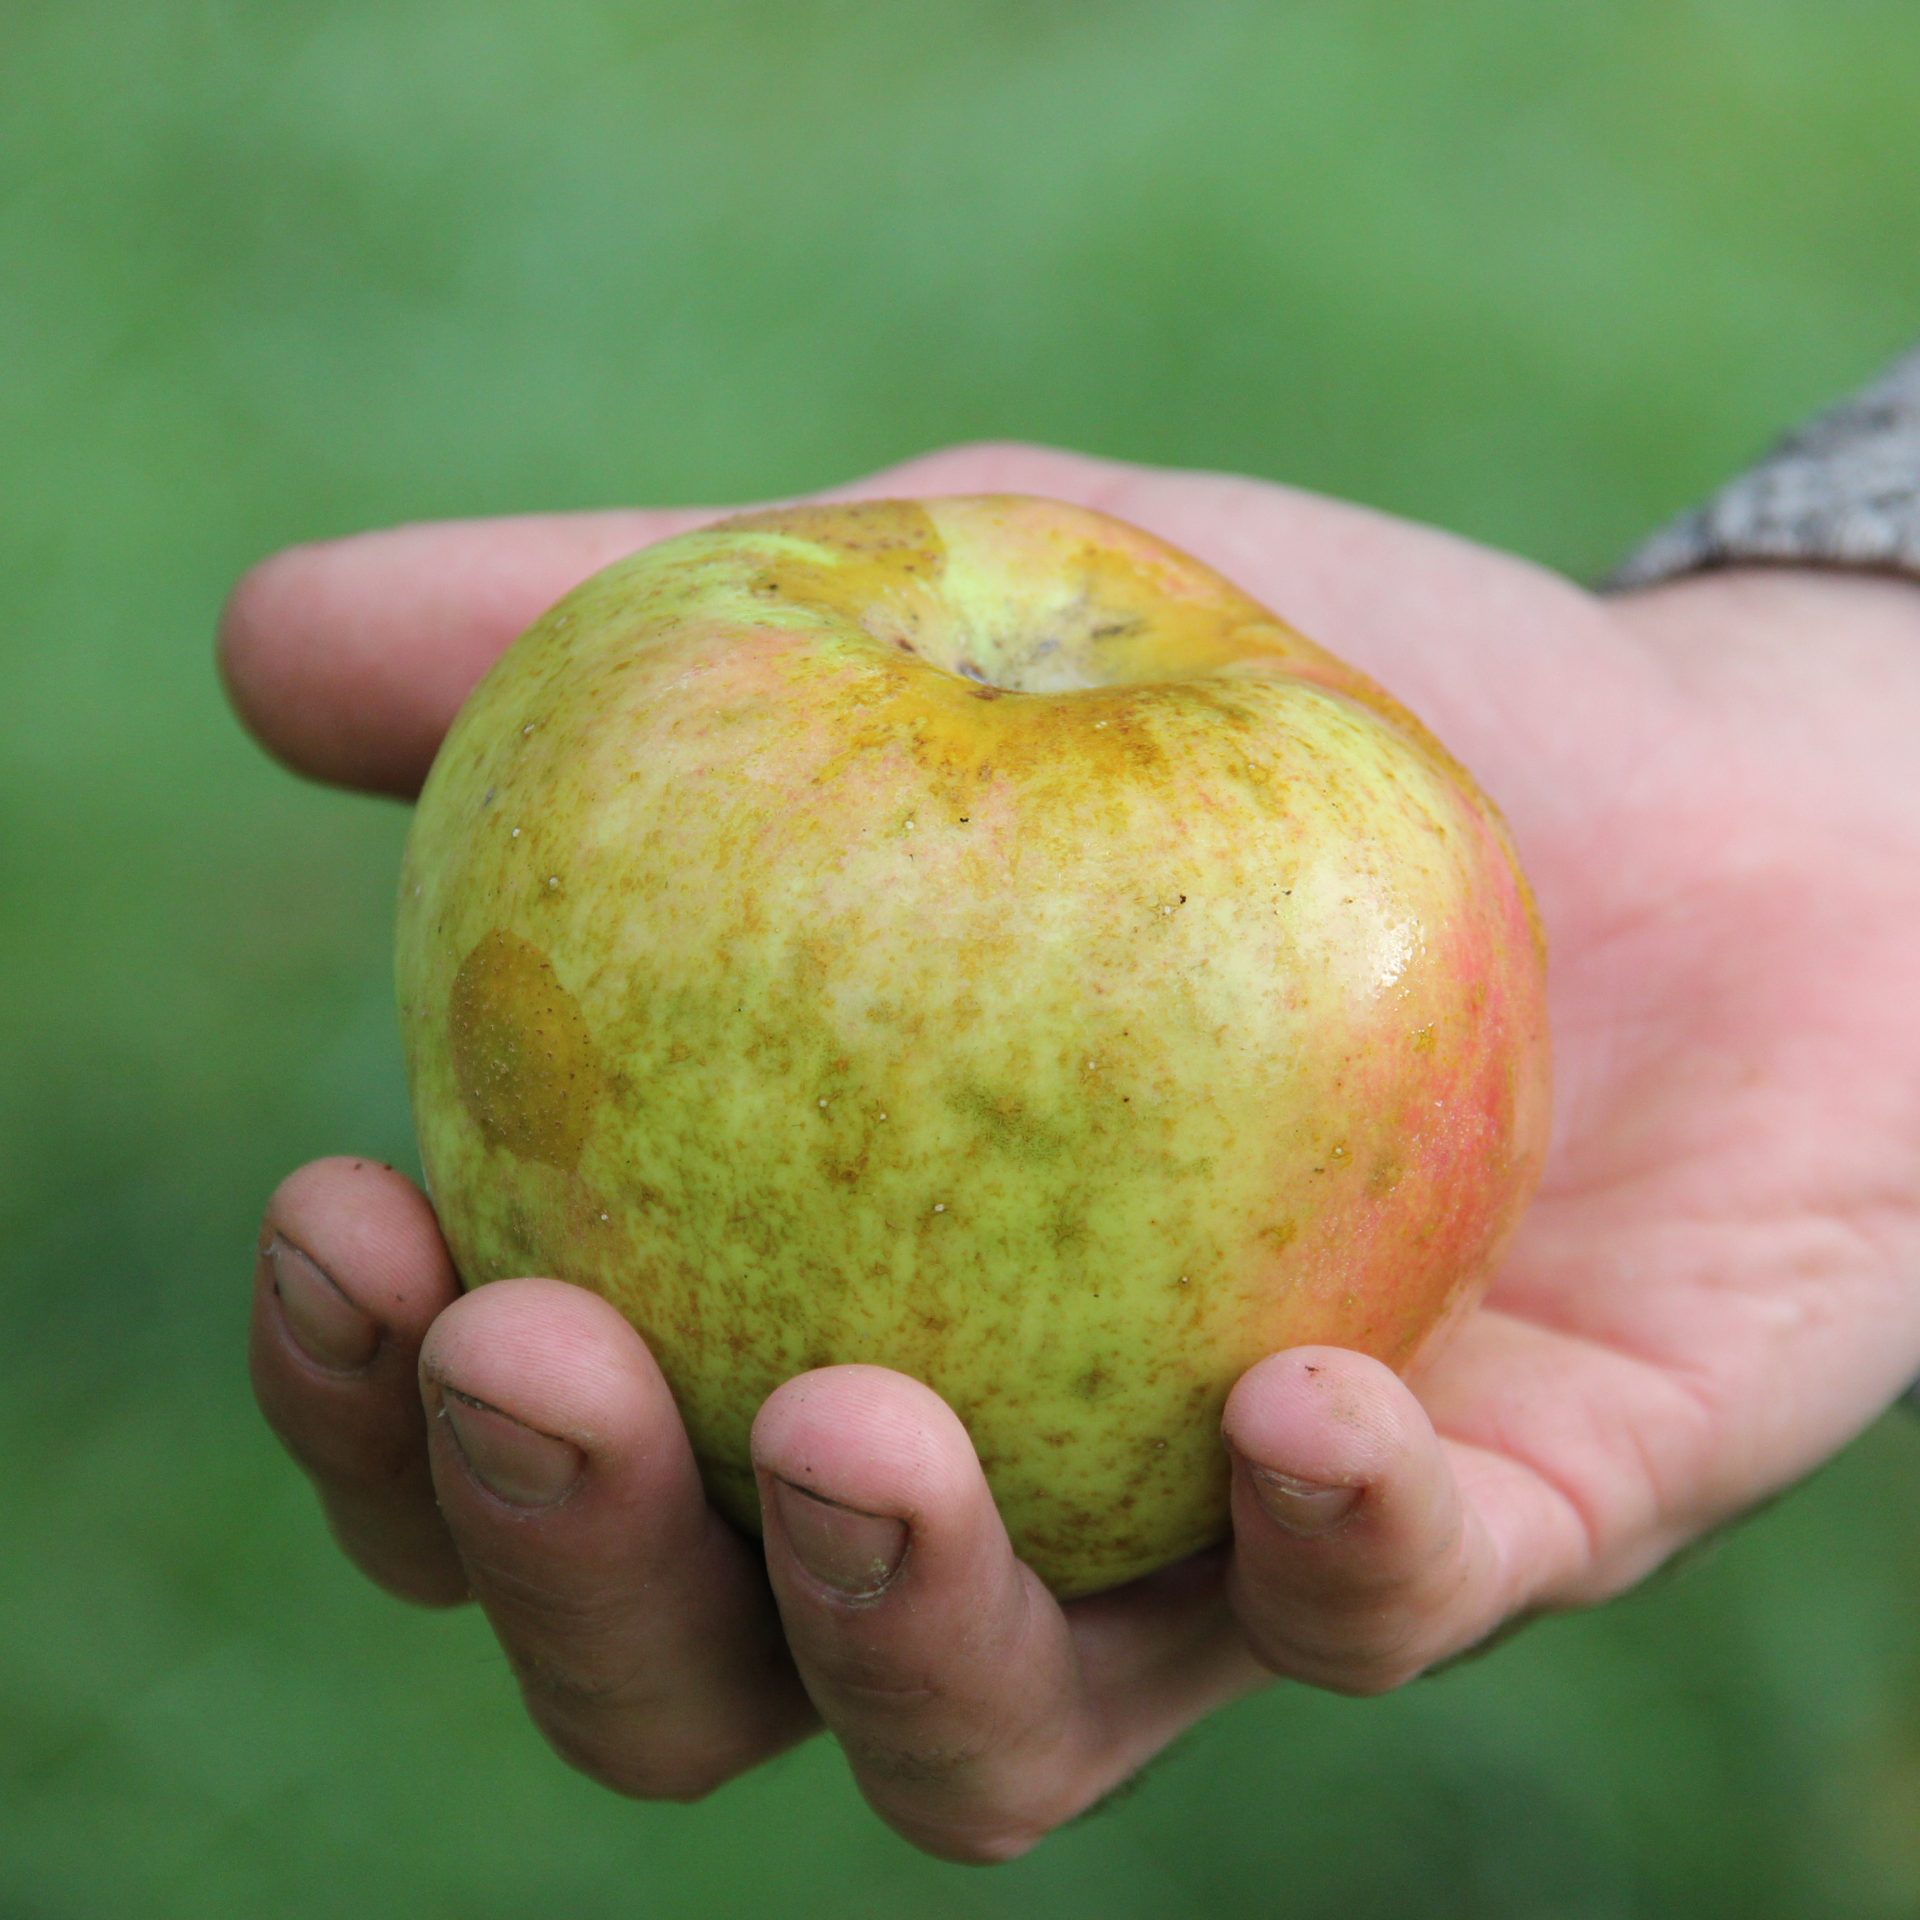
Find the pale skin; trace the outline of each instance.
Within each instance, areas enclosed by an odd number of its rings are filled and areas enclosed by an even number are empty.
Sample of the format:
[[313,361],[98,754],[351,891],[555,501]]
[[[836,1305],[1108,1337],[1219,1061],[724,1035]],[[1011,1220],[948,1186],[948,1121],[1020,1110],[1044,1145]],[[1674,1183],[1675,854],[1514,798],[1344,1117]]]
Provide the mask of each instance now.
[[[1280,1677],[1356,1695],[1393,1689],[1532,1614],[1597,1604],[1833,1455],[1920,1373],[1920,790],[1920,590],[1895,580],[1782,568],[1728,571],[1605,601],[1525,562],[1378,513],[1251,480],[1129,467],[1037,448],[956,448],[838,490],[831,497],[1037,492],[1117,513],[1199,556],[1413,707],[1503,807],[1550,937],[1557,1084],[1554,1145],[1541,1189],[1483,1307],[1411,1386],[1363,1356],[1320,1347],[1275,1354],[1241,1378],[1222,1423],[1234,1477],[1232,1543],[1135,1586],[1060,1606],[1012,1554],[962,1426],[926,1387],[876,1367],[825,1368],[779,1388],[753,1429],[767,1538],[749,1542],[707,1506],[670,1396],[637,1333],[597,1296],[543,1277],[461,1293],[426,1198],[390,1168],[341,1157],[294,1172],[269,1202],[254,1294],[251,1367],[264,1414],[314,1481],[343,1550],[378,1583],[413,1602],[485,1608],[543,1732],[565,1759],[638,1798],[693,1799],[825,1726],[883,1820],[942,1858],[1011,1859],[1101,1799],[1195,1721]],[[246,722],[288,765],[330,783],[408,796],[475,679],[528,621],[598,566],[719,514],[718,507],[408,527],[276,555],[242,580],[222,621],[222,669]]]

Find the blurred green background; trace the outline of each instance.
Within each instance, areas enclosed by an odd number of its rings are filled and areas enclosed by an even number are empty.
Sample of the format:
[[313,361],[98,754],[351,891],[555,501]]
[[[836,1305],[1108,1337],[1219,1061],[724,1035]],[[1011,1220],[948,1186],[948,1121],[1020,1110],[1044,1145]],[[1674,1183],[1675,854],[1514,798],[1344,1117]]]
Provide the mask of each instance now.
[[394,519],[640,501],[731,500],[814,486],[955,438],[1013,434],[1149,461],[1248,469],[1422,516],[1583,575],[1920,331],[1912,1],[1613,5],[1074,4],[345,0],[267,5],[16,0],[0,16],[0,1604],[0,1913],[23,1916],[892,1914],[1526,1916],[1911,1916],[1920,1910],[1920,1422],[1885,1421],[1807,1489],[1604,1615],[1541,1625],[1487,1661],[1365,1705],[1282,1689],[1204,1726],[1115,1805],[992,1875],[926,1862],[868,1816],[824,1741],[690,1809],[628,1806],[567,1773],[537,1745],[480,1622],[405,1613],[351,1576],[248,1405],[240,1340],[257,1208],[285,1169],[333,1149],[412,1160],[387,975],[400,809],[301,786],[256,755],[221,709],[208,647],[224,588],[268,548]]

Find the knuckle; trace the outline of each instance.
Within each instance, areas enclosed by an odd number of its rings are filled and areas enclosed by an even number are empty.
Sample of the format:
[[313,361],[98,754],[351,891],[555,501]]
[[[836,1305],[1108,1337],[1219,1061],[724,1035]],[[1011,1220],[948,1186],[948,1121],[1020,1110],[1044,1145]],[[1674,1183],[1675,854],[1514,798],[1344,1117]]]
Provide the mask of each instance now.
[[1273,1674],[1351,1697],[1374,1697],[1392,1692],[1420,1675],[1429,1663],[1427,1651],[1409,1623],[1381,1619],[1361,1629],[1314,1630],[1295,1624],[1287,1630],[1249,1633],[1249,1644],[1256,1658]]
[[876,1623],[856,1615],[805,1619],[789,1634],[797,1657],[817,1687],[828,1692],[849,1712],[885,1725],[941,1707],[965,1681],[955,1669],[951,1650],[930,1651],[909,1631],[903,1635],[890,1623]]
[[[797,1656],[812,1679],[848,1713],[878,1728],[942,1725],[972,1730],[982,1719],[1018,1719],[1021,1708],[1017,1690],[998,1685],[994,1676],[1032,1670],[1037,1654],[1029,1638],[1034,1614],[1024,1603],[1009,1612],[984,1601],[962,1633],[932,1633],[911,1614],[877,1620],[851,1613],[806,1618],[789,1633]],[[982,1727],[979,1736],[987,1744],[993,1729]]]
[[842,1728],[838,1734],[851,1762],[867,1777],[890,1786],[917,1788],[939,1786],[978,1766],[989,1751],[992,1742],[982,1739],[954,1742],[905,1742],[876,1737],[870,1733]]
[[724,1754],[685,1753],[645,1758],[616,1766],[602,1776],[609,1787],[629,1798],[686,1805],[698,1804],[746,1770],[753,1760]]
[[1396,1691],[1420,1675],[1426,1663],[1407,1653],[1351,1649],[1338,1652],[1308,1651],[1297,1648],[1275,1648],[1259,1656],[1275,1675],[1349,1698],[1374,1698]]
[[1006,1826],[989,1829],[967,1837],[949,1857],[963,1864],[998,1865],[1011,1863],[1031,1851],[1046,1835],[1025,1826]]
[[725,1761],[705,1763],[683,1759],[677,1761],[663,1774],[649,1774],[619,1788],[630,1797],[688,1805],[697,1804],[728,1783],[744,1768]]
[[377,1587],[406,1604],[440,1611],[464,1605],[471,1597],[464,1570],[430,1503],[401,1516],[391,1512],[370,1512],[349,1501],[323,1494],[322,1503],[330,1533],[350,1562]]
[[469,1578],[484,1604],[512,1668],[529,1696],[565,1713],[617,1709],[630,1717],[661,1711],[683,1685],[682,1676],[660,1665],[655,1640],[622,1591],[561,1565],[545,1572],[504,1564],[500,1556],[477,1550],[474,1538],[455,1529]]
[[530,1711],[546,1743],[567,1765],[610,1790],[632,1799],[687,1804],[699,1802],[759,1762],[768,1750],[765,1741],[719,1732],[688,1732],[662,1717],[658,1724],[638,1730],[625,1710],[616,1719],[574,1710],[550,1698],[529,1699]]
[[[530,1698],[561,1717],[601,1711],[616,1706],[627,1716],[646,1718],[665,1706],[666,1692],[652,1684],[647,1672],[621,1643],[624,1637],[618,1630],[602,1631],[588,1624],[589,1611],[578,1603],[563,1603],[561,1608],[550,1608],[541,1624],[540,1641],[557,1638],[561,1645],[529,1644],[516,1634],[506,1640],[507,1655]],[[499,1584],[489,1577],[476,1577],[497,1620],[502,1613]],[[563,1624],[563,1612],[571,1615],[574,1624]],[[524,1613],[512,1622],[524,1629]]]
[[282,1441],[307,1474],[331,1486],[366,1495],[383,1495],[421,1475],[423,1447],[418,1434],[400,1431],[383,1419],[366,1424],[346,1421],[303,1423],[289,1436],[283,1432]]
[[604,1738],[565,1724],[542,1723],[542,1732],[550,1747],[567,1765],[610,1790],[632,1799],[690,1804],[703,1798],[729,1777],[710,1765],[703,1765],[693,1756],[625,1750],[610,1745]]
[[819,1679],[849,1708],[883,1719],[919,1714],[939,1705],[946,1696],[937,1676],[929,1672],[903,1673],[877,1657],[843,1656],[812,1657],[809,1662]]
[[1316,1684],[1326,1691],[1353,1698],[1376,1698],[1397,1691],[1417,1677],[1422,1669],[1419,1664],[1396,1660],[1352,1662],[1341,1668],[1335,1668]]
[[543,1722],[550,1717],[557,1726],[567,1724],[577,1716],[590,1715],[616,1704],[633,1704],[631,1684],[620,1675],[549,1657],[516,1653],[509,1649],[509,1659]]
[[925,1853],[956,1864],[987,1866],[1008,1864],[1028,1854],[1053,1831],[1053,1824],[1007,1813],[998,1813],[961,1824],[935,1824],[894,1815],[890,1820],[896,1831]]
[[255,1363],[254,1398],[267,1425],[299,1468],[323,1488],[382,1497],[416,1478],[425,1484],[425,1439],[412,1410],[380,1397],[379,1384],[357,1379],[349,1385],[292,1380],[270,1365]]
[[456,1557],[449,1554],[443,1561],[363,1549],[348,1541],[342,1541],[343,1548],[362,1573],[384,1592],[407,1605],[433,1611],[446,1611],[466,1605],[472,1596]]

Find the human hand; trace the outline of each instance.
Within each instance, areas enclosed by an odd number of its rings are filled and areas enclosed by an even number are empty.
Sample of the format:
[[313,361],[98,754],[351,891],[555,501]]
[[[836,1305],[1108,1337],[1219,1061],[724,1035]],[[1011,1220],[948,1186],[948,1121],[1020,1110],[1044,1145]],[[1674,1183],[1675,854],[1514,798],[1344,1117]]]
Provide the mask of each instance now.
[[[933,456],[842,493],[1038,492],[1113,511],[1187,548],[1388,687],[1467,764],[1506,812],[1549,932],[1557,1081],[1555,1142],[1541,1189],[1487,1301],[1410,1389],[1377,1363],[1333,1348],[1276,1354],[1238,1383],[1224,1417],[1234,1474],[1232,1544],[1125,1589],[1060,1606],[1013,1557],[963,1428],[929,1389],[876,1367],[824,1368],[776,1391],[753,1432],[767,1526],[764,1554],[709,1509],[669,1394],[639,1336],[602,1300],[549,1279],[506,1280],[464,1296],[420,1192],[372,1163],[326,1160],[292,1175],[269,1204],[251,1333],[255,1387],[268,1418],[314,1479],[344,1549],[383,1586],[429,1604],[476,1597],[489,1613],[540,1727],[566,1758],[623,1792],[692,1798],[825,1723],[878,1812],[911,1840],[950,1859],[1008,1859],[1107,1793],[1186,1726],[1278,1675],[1352,1693],[1390,1689],[1529,1613],[1596,1603],[1832,1454],[1920,1372],[1919,789],[1906,771],[1920,719],[1920,591],[1891,581],[1784,571],[1708,576],[1614,601],[1441,533],[1255,481],[1122,467],[1029,448],[971,448]],[[241,713],[281,758],[316,777],[397,795],[414,791],[459,703],[506,642],[582,576],[710,513],[609,513],[402,529],[276,556],[240,584],[223,623],[223,664]]]

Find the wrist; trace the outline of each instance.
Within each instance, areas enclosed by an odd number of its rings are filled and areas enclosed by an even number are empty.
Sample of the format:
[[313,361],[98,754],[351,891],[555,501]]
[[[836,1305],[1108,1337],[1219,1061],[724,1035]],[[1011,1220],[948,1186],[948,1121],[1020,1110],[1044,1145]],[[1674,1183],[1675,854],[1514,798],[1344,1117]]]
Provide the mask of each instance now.
[[1609,595],[1606,603],[1625,628],[1662,654],[1699,649],[1731,649],[1749,656],[1785,649],[1837,671],[1851,657],[1861,663],[1882,650],[1894,664],[1913,663],[1901,677],[1912,687],[1920,680],[1920,581],[1893,574],[1797,565],[1742,565],[1684,575],[1653,586]]

